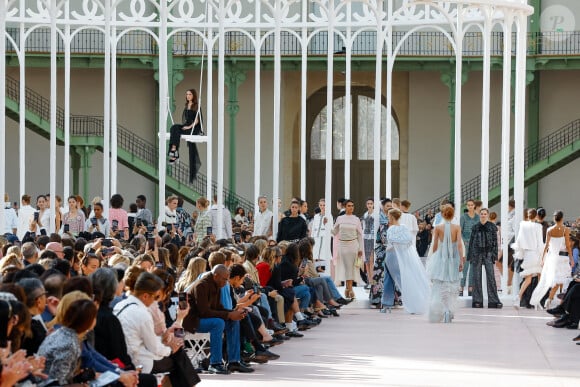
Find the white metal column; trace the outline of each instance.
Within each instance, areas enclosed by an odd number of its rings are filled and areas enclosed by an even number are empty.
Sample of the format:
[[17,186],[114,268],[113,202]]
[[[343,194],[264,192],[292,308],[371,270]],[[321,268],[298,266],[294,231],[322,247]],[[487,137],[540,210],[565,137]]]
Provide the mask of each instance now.
[[[118,172],[117,168],[118,158],[118,146],[117,93],[117,63],[116,59],[118,39],[117,41],[116,26],[112,26],[108,32],[110,36],[109,44],[111,44],[110,69],[110,88],[111,110],[110,114],[111,144],[111,190],[112,194],[120,193],[117,187],[118,179]],[[163,117],[166,121],[167,117],[167,106]],[[160,152],[160,159],[165,159],[164,154]],[[162,127],[160,127],[159,132],[162,132]],[[163,112],[159,111],[161,115]]]
[[325,167],[326,167],[325,174],[325,202],[329,209],[330,210],[332,203],[332,175],[333,153],[333,87],[334,65],[334,39],[335,19],[334,2],[328,2],[327,5],[328,18],[327,53],[327,89],[326,112],[327,116],[326,129],[326,138]]
[[[281,41],[281,26],[279,18],[276,16],[274,30],[274,42],[275,46],[274,57],[274,93],[273,138],[273,186],[272,190],[273,194],[273,211],[274,215],[273,228],[273,237],[276,238],[278,230],[277,213],[277,204],[280,197],[279,175],[280,175],[280,129],[281,124],[280,119],[280,109],[281,99],[280,95],[281,73]],[[275,9],[277,15],[280,10],[280,0],[275,0]]]
[[[63,182],[63,200],[67,200],[70,195],[70,173],[71,169],[70,160],[70,114],[71,82],[70,78],[71,56],[71,27],[69,22],[65,23],[64,47],[65,51],[64,64],[64,139],[63,157],[64,159]],[[68,20],[70,12],[70,2],[65,2],[65,16]],[[90,198],[84,198],[86,202]],[[74,194],[79,194],[78,192]]]
[[514,197],[516,208],[514,223],[516,234],[517,236],[519,225],[523,218],[524,198],[524,186],[525,134],[526,82],[526,64],[527,42],[527,18],[520,13],[516,16],[517,38],[516,56],[515,87],[514,136],[514,159],[519,161],[514,163]]
[[218,138],[217,161],[218,165],[217,178],[217,194],[218,216],[218,229],[213,231],[219,240],[225,237],[222,232],[223,228],[224,182],[225,143],[224,135],[225,135],[225,45],[225,24],[226,8],[225,0],[219,0],[219,20],[218,43],[219,50],[218,55]]
[[[503,75],[502,98],[502,136],[501,159],[501,207],[500,211],[502,220],[506,220],[508,216],[509,186],[510,174],[510,160],[511,114],[511,71],[512,39],[511,35],[512,31],[513,18],[510,13],[503,24],[504,47],[503,56]],[[502,229],[502,234],[503,244],[502,248],[503,254],[503,268],[502,289],[507,289],[508,273],[508,247],[509,241],[507,237],[508,229],[506,224]]]
[[[164,133],[161,128],[165,128],[167,124],[168,108],[167,98],[168,96],[168,75],[167,52],[167,2],[160,2],[160,22],[158,36],[158,50],[159,64],[158,68],[159,104],[159,108],[158,127],[160,132]],[[158,192],[159,192],[158,200],[159,222],[164,218],[166,178],[166,162],[167,160],[165,152],[166,146],[166,138],[162,135],[158,136],[159,152],[158,174],[159,180]]]
[[[308,42],[307,37],[308,31],[306,25],[303,25],[301,32],[301,91],[300,104],[301,108],[300,115],[300,197],[302,200],[306,200],[306,177],[307,173],[306,168],[306,162],[307,158],[306,149],[307,140],[306,135],[307,85],[307,70]],[[302,20],[306,20],[308,11],[306,3],[302,3],[301,16]],[[311,201],[318,199],[310,198]]]
[[20,199],[26,192],[26,115],[21,113],[26,112],[26,85],[25,81],[26,77],[26,29],[24,21],[25,19],[25,13],[24,0],[20,0],[20,4],[19,15],[22,20],[19,25],[20,29],[19,33],[20,39],[20,44],[17,48],[19,57],[19,112],[22,114],[19,114],[19,175]]
[[[206,122],[206,132],[208,137],[207,146],[206,168],[207,174],[207,179],[206,196],[211,204],[213,193],[213,189],[212,185],[213,177],[213,135],[214,131],[213,116],[213,58],[214,36],[213,29],[208,27],[204,49],[207,49],[207,73]],[[213,14],[214,10],[211,6],[207,7],[208,13],[206,20],[208,22],[213,19]]]
[[461,150],[462,124],[462,106],[463,50],[463,38],[464,34],[463,27],[463,8],[461,4],[457,4],[457,26],[456,47],[455,94],[455,122],[454,145],[454,203],[456,209],[460,209],[462,204],[461,181],[461,162],[462,154]]
[[481,10],[484,12],[485,18],[483,33],[483,52],[483,71],[482,94],[482,113],[481,136],[481,187],[480,191],[483,208],[488,208],[489,184],[489,149],[490,109],[490,95],[491,83],[490,79],[491,65],[491,9],[485,8]]
[[[384,40],[383,29],[382,31],[381,23],[377,23],[376,32],[377,36],[376,41],[375,70],[375,81],[374,112],[373,135],[373,178],[374,182],[373,189],[373,196],[375,199],[380,197],[380,187],[381,177],[380,173],[381,155],[381,135],[382,103],[382,64]],[[379,202],[375,202],[375,208],[380,208]],[[387,65],[387,78],[389,70]]]
[[104,93],[103,138],[103,205],[105,213],[108,213],[110,197],[111,197],[110,174],[110,102],[110,95],[111,91],[110,86],[111,71],[110,64],[111,51],[110,36],[110,26],[113,16],[111,10],[111,2],[105,2],[104,43],[105,47],[104,60]]
[[[57,0],[51,0],[50,10],[51,28],[50,70],[50,156],[50,226],[48,229],[50,233],[55,232],[56,189],[57,167],[56,163],[57,153],[57,40],[58,36],[57,25],[57,17],[58,13],[57,4]],[[66,202],[66,197],[62,199]]]
[[344,149],[344,192],[341,196],[348,198],[351,198],[351,184],[350,180],[351,174],[352,146],[352,94],[351,90],[352,74],[351,57],[352,59],[352,33],[350,25],[352,20],[352,3],[347,3],[347,15],[348,25],[346,31],[346,40],[344,43],[346,48],[345,79],[344,115],[344,136],[345,140]]
[[[258,198],[261,194],[260,189],[261,191],[261,109],[257,108],[261,105],[261,64],[260,60],[261,56],[261,30],[258,26],[255,31],[255,52],[254,97],[255,101],[254,118],[254,198],[254,214],[259,213]],[[255,7],[256,14],[261,14],[261,2],[256,0]]]

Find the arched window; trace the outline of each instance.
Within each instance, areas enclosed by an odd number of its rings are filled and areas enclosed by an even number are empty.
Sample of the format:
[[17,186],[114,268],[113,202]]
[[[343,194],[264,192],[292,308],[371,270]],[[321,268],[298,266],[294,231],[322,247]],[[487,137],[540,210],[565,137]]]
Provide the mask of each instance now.
[[[357,160],[374,160],[374,99],[364,95],[353,95],[353,123],[352,127],[353,153]],[[345,97],[338,97],[333,102],[333,160],[345,160],[344,144],[345,138]],[[314,120],[311,130],[310,159],[315,160],[322,160],[326,158],[327,109],[325,105]],[[386,138],[386,127],[387,111],[385,106],[381,104],[381,160],[386,160],[386,153],[388,142]],[[399,130],[395,118],[391,116],[392,123],[391,144],[392,160],[399,160]]]

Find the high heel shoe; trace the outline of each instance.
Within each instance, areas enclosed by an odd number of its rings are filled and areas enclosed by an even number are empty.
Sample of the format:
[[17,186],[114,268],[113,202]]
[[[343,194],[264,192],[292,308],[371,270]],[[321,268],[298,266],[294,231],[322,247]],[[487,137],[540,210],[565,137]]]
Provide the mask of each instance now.
[[384,314],[389,313],[389,315],[392,311],[392,307],[389,307],[385,306],[380,309],[380,313],[386,313]]
[[450,311],[445,311],[443,317],[443,322],[446,323],[451,323],[452,321],[451,315]]
[[173,164],[178,161],[179,157],[179,153],[176,149],[174,150],[170,150],[168,154],[169,160],[169,164]]

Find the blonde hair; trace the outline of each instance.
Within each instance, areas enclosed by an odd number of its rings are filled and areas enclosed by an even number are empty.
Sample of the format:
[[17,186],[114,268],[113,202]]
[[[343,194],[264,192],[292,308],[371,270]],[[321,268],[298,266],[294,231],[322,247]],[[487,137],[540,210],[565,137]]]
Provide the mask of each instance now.
[[258,248],[259,252],[259,254],[257,255],[261,256],[265,248],[268,247],[268,243],[267,240],[263,239],[257,239],[254,243],[254,245]]
[[189,261],[187,268],[184,272],[179,280],[176,285],[176,289],[178,292],[182,292],[190,285],[197,280],[200,274],[206,272],[207,262],[204,258],[199,257],[195,257]]
[[14,266],[18,268],[19,269],[23,269],[24,267],[21,261],[16,254],[12,253],[11,253],[1,259],[0,260],[0,272],[3,272],[6,268],[10,266]]
[[393,208],[389,210],[388,215],[392,216],[394,219],[398,221],[400,218],[402,214],[402,213],[399,209]]
[[7,257],[9,254],[14,254],[19,257],[21,257],[22,256],[21,249],[19,246],[12,246],[8,248],[6,253]]
[[39,260],[38,263],[39,264],[44,267],[45,270],[47,270],[51,268],[55,260],[56,259],[50,258],[43,258]]
[[277,244],[277,248],[278,246],[281,252],[281,255],[285,255],[285,253],[290,242],[286,241],[281,241],[281,242]]
[[61,299],[57,307],[56,313],[54,318],[45,325],[50,328],[57,324],[62,324],[65,315],[68,309],[72,303],[78,300],[92,300],[86,293],[77,290],[66,294]]
[[125,265],[125,267],[129,267],[131,264],[131,260],[127,257],[121,254],[116,254],[109,258],[108,262],[108,266],[112,267],[117,265],[120,264]]

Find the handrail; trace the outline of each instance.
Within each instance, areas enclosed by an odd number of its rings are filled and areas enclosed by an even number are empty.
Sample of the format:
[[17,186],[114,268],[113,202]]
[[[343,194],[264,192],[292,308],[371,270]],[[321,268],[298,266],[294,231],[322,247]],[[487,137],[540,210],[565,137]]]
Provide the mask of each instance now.
[[[570,55],[575,56],[580,55],[580,31],[549,31],[547,32],[529,32],[527,36],[527,55],[538,56]],[[446,36],[442,32],[428,31],[416,31],[404,40],[398,56],[442,57],[453,56],[453,50]],[[118,41],[117,48],[117,55],[136,55],[157,56],[158,47],[153,37],[145,31],[129,31]],[[76,33],[70,47],[72,55],[104,55],[104,38],[101,32],[91,29],[86,29]],[[200,37],[188,31],[182,31],[175,34],[172,44],[173,55],[179,56],[204,55],[206,49]],[[226,31],[226,56],[254,56],[254,47],[249,37],[243,33],[236,31]],[[50,53],[50,29],[41,27],[32,32],[26,40],[26,53]],[[352,56],[374,56],[376,51],[376,31],[362,31],[352,43]],[[467,32],[464,37],[463,56],[476,57],[483,55],[483,35],[479,32]],[[288,56],[300,56],[302,52],[295,35],[287,31],[281,31],[282,42],[281,55]],[[308,55],[327,55],[327,32],[321,32],[313,36],[308,47]],[[504,35],[500,30],[491,33],[491,56],[502,56]],[[263,57],[273,56],[275,51],[274,40],[263,33],[264,44],[260,50]],[[6,28],[7,33],[14,41],[20,47],[20,38],[19,27]],[[405,37],[406,31],[393,31],[393,43],[397,44]],[[345,46],[340,35],[334,34],[334,46],[339,48]],[[8,38],[6,44],[7,52],[16,52]],[[64,46],[59,39],[57,50],[59,54],[64,53]],[[516,42],[516,33],[512,32],[512,41]],[[515,56],[515,43],[512,52]],[[214,52],[217,58],[217,47]]]
[[[565,125],[559,129],[527,147],[524,154],[524,169],[528,168],[539,161],[545,159],[556,152],[559,151],[580,138],[580,119],[577,119]],[[475,199],[481,196],[481,174],[462,184],[461,191],[462,198],[466,199],[471,198]],[[443,199],[454,200],[454,192],[450,192],[435,199],[418,209],[421,219],[431,209],[435,214],[439,209],[439,204]],[[501,185],[501,162],[490,168],[489,175],[489,186],[490,190]],[[509,169],[510,177],[513,176],[514,166],[514,156],[510,156],[510,165]]]
[[[117,134],[118,146],[157,170],[157,163],[159,155],[157,146],[136,135],[130,130],[117,124]],[[71,136],[88,137],[104,137],[104,121],[102,116],[70,115]],[[180,163],[168,168],[168,176],[173,177],[181,184],[199,193],[204,193],[207,185],[207,176],[198,172],[197,179],[190,183],[188,166]],[[26,109],[44,120],[50,120],[50,101],[35,91],[26,87]],[[232,212],[238,206],[243,207],[246,211],[251,210],[254,206],[252,202],[238,195],[229,189],[224,188],[225,204]],[[6,96],[14,101],[19,101],[19,81],[6,75]],[[64,128],[64,110],[57,106],[57,128]],[[217,193],[217,182],[212,181],[212,191]]]

